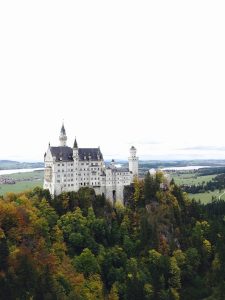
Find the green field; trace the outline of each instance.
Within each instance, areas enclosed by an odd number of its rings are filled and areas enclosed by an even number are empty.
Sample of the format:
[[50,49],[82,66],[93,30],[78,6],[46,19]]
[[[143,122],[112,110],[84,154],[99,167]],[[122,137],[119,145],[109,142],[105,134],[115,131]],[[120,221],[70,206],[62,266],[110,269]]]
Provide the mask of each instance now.
[[[186,173],[177,172],[170,174],[170,177],[174,179],[176,184],[181,185],[196,185],[204,183],[206,183],[212,180],[216,175],[197,176],[200,175],[196,172],[192,172],[190,171]],[[212,192],[211,191],[203,193],[191,194],[189,194],[189,195],[191,199],[193,198],[198,201],[199,200],[203,203],[207,203],[211,202],[212,198],[212,197],[216,197],[218,200],[219,196],[224,192],[222,191],[216,190]],[[220,198],[225,201],[225,195],[224,195]]]
[[[32,189],[37,186],[42,187],[43,185],[43,180],[44,172],[42,171],[34,171],[36,172],[18,173],[17,173],[9,175],[4,175],[4,177],[8,177],[16,180],[17,181],[16,183],[14,184],[1,184],[0,187],[0,195],[4,195],[8,192],[23,192],[21,191]],[[18,181],[17,180],[21,180],[23,181]]]
[[198,176],[198,173],[190,172],[186,173],[176,173],[170,174],[171,178],[174,178],[176,184],[181,185],[185,184],[188,185],[193,185],[202,184],[204,181],[205,183],[212,180],[217,175],[210,175],[202,176]]
[[[191,199],[193,198],[198,201],[199,200],[201,201],[199,202],[206,203],[204,204],[211,202],[213,196],[217,198],[218,200],[219,196],[223,193],[223,191],[221,192],[218,190],[216,190],[212,192],[211,191],[209,192],[193,194],[189,194],[189,195]],[[225,200],[225,196],[224,194],[221,198],[221,200]]]

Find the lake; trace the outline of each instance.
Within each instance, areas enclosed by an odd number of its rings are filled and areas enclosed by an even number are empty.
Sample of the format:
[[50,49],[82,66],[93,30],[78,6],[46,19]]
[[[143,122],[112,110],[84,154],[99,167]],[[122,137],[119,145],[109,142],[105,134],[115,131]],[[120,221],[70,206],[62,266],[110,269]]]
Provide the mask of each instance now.
[[24,173],[38,171],[44,170],[44,168],[34,168],[32,169],[14,169],[4,170],[0,170],[0,175],[8,175],[18,173]]

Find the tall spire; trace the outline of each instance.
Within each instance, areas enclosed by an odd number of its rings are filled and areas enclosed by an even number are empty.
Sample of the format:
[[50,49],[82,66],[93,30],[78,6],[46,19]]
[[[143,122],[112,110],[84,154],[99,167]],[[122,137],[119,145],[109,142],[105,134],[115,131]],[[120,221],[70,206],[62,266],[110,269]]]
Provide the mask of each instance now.
[[77,141],[75,136],[75,138],[73,148],[77,149],[78,147]]
[[64,125],[64,121],[63,120],[61,129],[60,134],[62,135],[66,135],[66,133]]
[[63,121],[62,126],[60,132],[59,140],[60,142],[60,146],[66,146],[66,144],[67,138],[65,129],[64,124],[64,123]]

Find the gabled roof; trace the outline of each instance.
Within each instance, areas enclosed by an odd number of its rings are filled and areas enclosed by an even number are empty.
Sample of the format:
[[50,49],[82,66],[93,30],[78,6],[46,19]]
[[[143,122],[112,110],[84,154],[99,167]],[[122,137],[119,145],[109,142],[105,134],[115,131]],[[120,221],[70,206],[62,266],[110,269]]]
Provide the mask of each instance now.
[[79,148],[78,151],[79,156],[80,160],[89,160],[89,158],[90,156],[92,161],[93,160],[103,159],[103,158],[102,154],[99,148]]
[[[60,146],[58,147],[50,147],[51,154],[56,158],[56,161],[73,161],[73,149],[69,147],[65,146]],[[90,160],[94,161],[103,159],[102,153],[101,152],[99,148],[80,148],[78,149],[79,159],[82,160]]]
[[65,146],[61,146],[57,147],[50,147],[50,149],[52,156],[55,156],[57,162],[58,161],[72,161],[73,159],[73,152],[72,148]]

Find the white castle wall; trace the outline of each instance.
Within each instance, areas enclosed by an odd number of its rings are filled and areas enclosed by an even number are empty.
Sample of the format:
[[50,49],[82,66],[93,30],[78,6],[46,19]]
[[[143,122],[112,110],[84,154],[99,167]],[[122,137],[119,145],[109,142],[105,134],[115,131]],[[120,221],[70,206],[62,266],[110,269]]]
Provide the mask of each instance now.
[[[129,165],[129,172],[115,167],[114,161],[107,169],[103,159],[97,160],[80,160],[77,148],[73,148],[73,158],[69,161],[56,161],[56,158],[52,156],[50,145],[45,156],[45,165],[44,188],[49,190],[52,195],[57,195],[65,191],[77,191],[82,187],[93,187],[97,195],[102,193],[112,202],[116,200],[123,202],[123,196],[124,186],[130,185],[133,181],[133,177],[138,175],[138,159],[136,156],[136,150],[133,146],[130,150]],[[60,136],[60,145],[66,145],[67,136]]]

